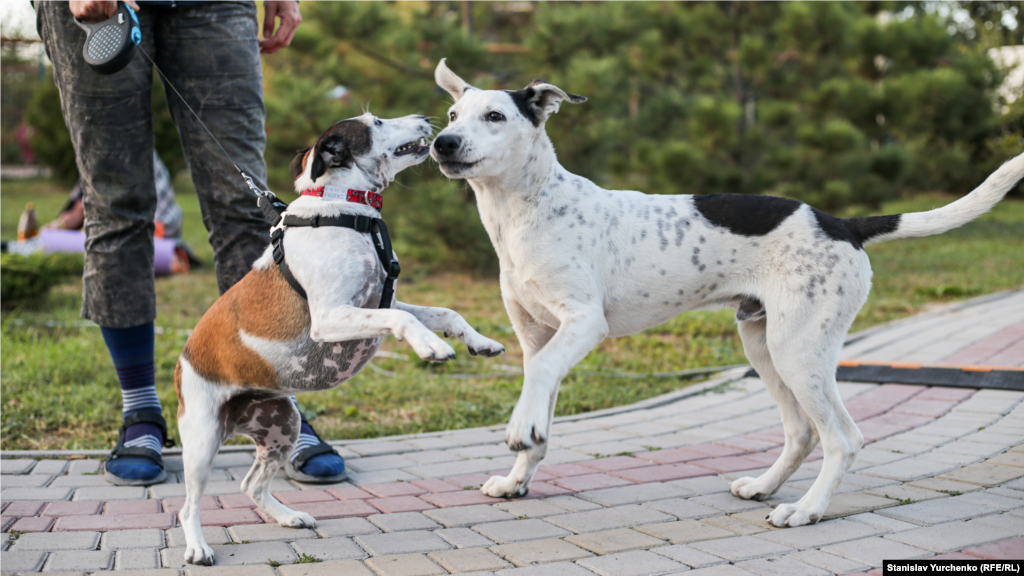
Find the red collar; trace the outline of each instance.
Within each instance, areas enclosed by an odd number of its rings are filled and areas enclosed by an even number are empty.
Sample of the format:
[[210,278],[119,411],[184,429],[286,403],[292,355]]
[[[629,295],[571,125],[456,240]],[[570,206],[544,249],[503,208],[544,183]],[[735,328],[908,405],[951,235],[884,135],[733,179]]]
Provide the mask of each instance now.
[[331,200],[339,200],[343,199],[354,203],[358,203],[370,206],[378,210],[382,209],[382,195],[376,192],[352,189],[348,189],[347,192],[339,188],[331,186],[322,186],[306,190],[301,193],[302,196],[314,196]]

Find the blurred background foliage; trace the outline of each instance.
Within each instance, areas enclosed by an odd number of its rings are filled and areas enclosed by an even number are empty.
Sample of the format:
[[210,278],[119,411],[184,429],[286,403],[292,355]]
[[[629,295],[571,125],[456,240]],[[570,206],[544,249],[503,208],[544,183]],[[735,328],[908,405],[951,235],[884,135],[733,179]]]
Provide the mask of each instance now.
[[[564,106],[547,124],[562,165],[605,186],[668,194],[745,193],[787,196],[848,217],[876,208],[883,202],[922,191],[969,192],[1003,161],[1022,150],[1024,99],[998,91],[1007,72],[988,56],[989,49],[1023,44],[1024,16],[1018,3],[1008,2],[785,2],[626,2],[590,3],[476,2],[302,2],[303,21],[290,48],[264,58],[269,184],[277,192],[291,191],[287,167],[297,148],[308,146],[330,124],[369,110],[383,118],[423,112],[443,123],[451,99],[433,84],[433,68],[443,56],[453,70],[477,87],[518,89],[539,77],[590,99],[581,106]],[[497,262],[477,215],[472,190],[462,181],[449,182],[429,162],[405,173],[388,191],[387,214],[399,254],[425,272],[439,267],[493,272]],[[73,153],[62,121],[57,90],[47,79],[32,90],[26,121],[36,129],[32,142],[40,159],[70,183],[76,178]],[[158,80],[154,92],[158,150],[171,170],[187,170]]]

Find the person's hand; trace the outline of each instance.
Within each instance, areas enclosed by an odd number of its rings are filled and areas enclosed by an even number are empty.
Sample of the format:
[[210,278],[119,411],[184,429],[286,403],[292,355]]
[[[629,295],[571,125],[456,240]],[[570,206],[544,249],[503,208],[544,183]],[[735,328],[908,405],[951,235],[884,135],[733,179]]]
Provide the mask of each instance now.
[[[271,54],[289,45],[301,20],[298,4],[297,0],[269,0],[264,2],[265,16],[263,28],[263,35],[265,39],[259,42],[260,54]],[[279,17],[281,21],[275,34],[275,21]]]
[[[94,23],[108,19],[116,13],[118,3],[114,0],[70,0],[70,10],[75,17],[85,22]],[[128,5],[132,7],[135,11],[139,11],[139,6],[135,0],[127,0]]]

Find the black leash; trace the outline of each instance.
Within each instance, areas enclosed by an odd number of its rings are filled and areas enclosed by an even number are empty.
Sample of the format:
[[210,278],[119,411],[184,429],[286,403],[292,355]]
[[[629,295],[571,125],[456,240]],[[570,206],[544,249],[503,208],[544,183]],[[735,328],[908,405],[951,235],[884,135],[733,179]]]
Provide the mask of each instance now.
[[285,214],[288,204],[279,199],[271,191],[258,188],[253,181],[234,161],[223,146],[144,49],[139,44],[138,49],[159,73],[165,84],[169,86],[221,150],[224,155],[238,172],[248,187],[257,197],[257,203],[270,223],[272,231],[271,236],[274,260],[288,284],[304,299],[308,300],[307,293],[292,273],[285,259],[283,239],[285,227],[343,227],[370,234],[379,260],[386,274],[379,309],[390,308],[394,293],[394,285],[400,273],[400,266],[394,255],[388,230],[383,219],[364,216],[343,215],[331,217],[323,217],[303,218]]

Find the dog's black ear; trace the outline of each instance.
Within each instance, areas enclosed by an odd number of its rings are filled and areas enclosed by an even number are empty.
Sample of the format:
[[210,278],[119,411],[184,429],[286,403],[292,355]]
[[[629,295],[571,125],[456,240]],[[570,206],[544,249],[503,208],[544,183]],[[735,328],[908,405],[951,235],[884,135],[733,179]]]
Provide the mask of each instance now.
[[297,155],[291,162],[289,166],[290,172],[293,177],[293,180],[298,178],[305,170],[305,162],[306,156],[310,149],[310,147],[297,150]]
[[588,98],[581,96],[567,93],[558,87],[537,78],[522,90],[510,92],[509,93],[522,113],[536,126],[546,121],[550,116],[558,111],[562,101],[568,101],[574,104],[584,103]]
[[321,137],[314,146],[310,156],[312,163],[310,178],[314,182],[322,176],[328,168],[349,167],[353,158],[352,154],[342,134],[334,133],[328,133]]

